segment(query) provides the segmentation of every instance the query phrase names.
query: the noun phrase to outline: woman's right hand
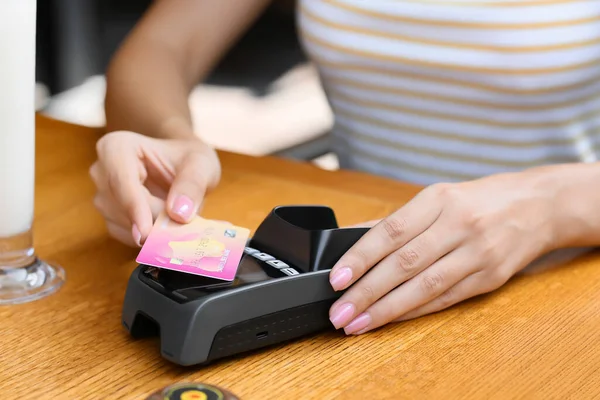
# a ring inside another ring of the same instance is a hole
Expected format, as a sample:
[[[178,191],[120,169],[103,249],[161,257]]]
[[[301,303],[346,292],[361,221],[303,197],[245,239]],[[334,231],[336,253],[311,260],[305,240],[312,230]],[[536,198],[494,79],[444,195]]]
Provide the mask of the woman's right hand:
[[[219,183],[221,172],[219,160],[215,151],[195,136],[188,139],[157,139],[126,131],[118,131],[103,136],[97,143],[97,160],[90,169],[90,174],[97,188],[94,204],[106,220],[108,231],[112,237],[130,246],[140,246],[146,239],[159,212],[165,210],[173,220],[182,223],[189,222],[198,211],[205,195]]]

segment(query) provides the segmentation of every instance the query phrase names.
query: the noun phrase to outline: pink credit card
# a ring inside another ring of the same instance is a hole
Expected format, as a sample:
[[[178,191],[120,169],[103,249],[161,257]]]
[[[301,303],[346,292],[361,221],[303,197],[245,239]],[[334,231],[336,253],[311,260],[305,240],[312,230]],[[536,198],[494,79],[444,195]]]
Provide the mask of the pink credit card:
[[[188,224],[180,224],[171,220],[165,213],[161,213],[158,217],[136,260],[137,263],[228,281],[232,281],[235,277],[249,234],[249,229],[235,226],[227,222],[204,219],[198,216]]]

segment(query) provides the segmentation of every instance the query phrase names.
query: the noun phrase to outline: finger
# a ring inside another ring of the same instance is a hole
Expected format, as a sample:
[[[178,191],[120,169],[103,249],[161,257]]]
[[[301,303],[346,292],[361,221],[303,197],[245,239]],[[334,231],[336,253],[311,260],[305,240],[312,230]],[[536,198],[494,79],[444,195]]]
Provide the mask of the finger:
[[[151,230],[153,220],[150,205],[146,199],[146,189],[143,184],[144,178],[142,168],[136,152],[129,146],[116,146],[112,145],[104,147],[99,153],[99,157],[109,190],[116,201],[124,210],[131,224],[140,235],[140,240],[144,240]]]
[[[196,215],[203,201],[205,194],[209,187],[213,185],[212,178],[214,168],[207,156],[201,153],[190,153],[182,163],[176,174],[167,199],[168,214],[174,220],[181,223],[187,223]]]
[[[462,241],[462,237],[449,230],[447,224],[437,223],[399,249],[387,256],[346,291],[334,304],[331,308],[330,320],[337,329],[349,323],[354,317],[362,312],[395,288],[412,278],[433,264],[456,248]]]
[[[112,193],[108,185],[106,175],[103,170],[100,163],[96,162],[90,168],[89,173],[94,183],[98,190],[98,193],[94,199],[94,205],[103,216],[107,220],[123,226],[129,226],[131,222],[128,216],[119,205],[118,202]],[[147,181],[144,186],[146,187],[147,195],[152,211],[154,221],[161,210],[164,209],[164,200],[167,195],[167,191],[158,184],[153,181]]]
[[[165,201],[162,199],[154,196],[150,194],[148,194],[148,202],[149,202],[152,215],[152,218],[153,222],[155,221],[158,216],[165,208]]]
[[[100,163],[96,162],[89,168],[89,174],[92,180],[98,191],[103,192],[109,189],[106,183],[106,179],[105,174]]]
[[[131,230],[126,229],[122,226],[115,224],[111,222],[107,222],[106,226],[109,234],[111,237],[128,246],[133,247],[139,247],[138,242],[134,238]]]
[[[109,193],[100,193],[95,196],[93,201],[95,208],[99,211],[106,221],[125,228],[127,229],[131,229],[132,225],[130,220],[123,208],[119,205],[115,198]],[[165,208],[165,202],[161,199],[151,195],[150,193],[147,193],[146,199],[150,205],[152,216],[152,220],[155,221],[158,215]]]
[[[381,219],[376,219],[378,220],[372,220],[351,225],[346,226],[342,227],[346,229],[349,228],[370,228],[372,227],[381,221]]]
[[[106,192],[110,191],[107,180],[106,175],[101,166],[100,163],[96,162],[91,166],[89,170],[89,174],[96,187],[99,192]],[[161,184],[152,179],[147,179],[144,185],[152,196],[165,200],[169,191]]]
[[[332,269],[330,275],[330,283],[334,290],[343,290],[356,281],[373,266],[395,250],[403,246],[432,225],[438,217],[441,211],[441,207],[434,196],[430,195],[428,191],[422,191],[403,207],[377,224],[362,236],[337,262]]]
[[[436,298],[466,277],[470,275],[478,269],[476,262],[472,260],[468,248],[463,247],[445,256],[407,282],[390,292],[344,327],[346,334],[359,334],[381,326]]]
[[[145,185],[151,195],[158,198],[165,200],[167,200],[166,199],[168,195],[168,189],[153,180],[148,179],[145,183]]]
[[[489,292],[495,289],[486,284],[485,273],[480,271],[473,274],[467,277],[431,301],[417,308],[412,310],[396,319],[397,322],[413,319],[429,314],[441,311],[467,299]]]
[[[106,221],[121,226],[132,226],[129,218],[123,210],[110,195],[99,193],[93,198],[93,205],[100,213]]]

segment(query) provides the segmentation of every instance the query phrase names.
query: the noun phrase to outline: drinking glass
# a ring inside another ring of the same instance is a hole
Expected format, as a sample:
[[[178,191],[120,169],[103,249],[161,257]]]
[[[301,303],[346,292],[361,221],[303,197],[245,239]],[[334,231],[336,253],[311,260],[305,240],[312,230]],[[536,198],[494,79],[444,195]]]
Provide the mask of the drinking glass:
[[[42,298],[57,291],[65,281],[65,274],[60,266],[50,264],[38,258],[34,248],[32,231],[34,216],[35,146],[35,61],[36,27],[36,0],[0,0],[0,305],[22,303]]]

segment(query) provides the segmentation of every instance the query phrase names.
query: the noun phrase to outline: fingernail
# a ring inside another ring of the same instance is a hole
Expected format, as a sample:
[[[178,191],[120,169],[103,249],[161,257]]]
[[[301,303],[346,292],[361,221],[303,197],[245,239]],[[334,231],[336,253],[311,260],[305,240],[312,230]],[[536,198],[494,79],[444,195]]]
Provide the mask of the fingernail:
[[[141,247],[141,233],[138,228],[136,224],[133,224],[132,228],[132,232],[133,238],[137,246]]]
[[[355,309],[354,305],[350,303],[346,303],[335,308],[330,316],[330,320],[336,329],[338,329],[348,323],[354,315]]]
[[[340,290],[344,288],[350,281],[352,277],[352,273],[351,269],[347,267],[343,267],[334,272],[330,278],[330,283],[334,290]]]
[[[175,201],[173,207],[173,211],[180,216],[186,220],[188,220],[192,215],[194,211],[194,205],[192,200],[188,197],[184,195],[180,195]]]
[[[344,329],[344,330],[347,335],[354,334],[358,334],[363,332],[368,326],[371,322],[371,318],[369,314],[365,313],[362,313],[349,323]]]

